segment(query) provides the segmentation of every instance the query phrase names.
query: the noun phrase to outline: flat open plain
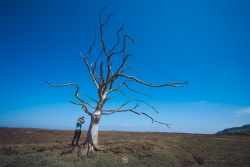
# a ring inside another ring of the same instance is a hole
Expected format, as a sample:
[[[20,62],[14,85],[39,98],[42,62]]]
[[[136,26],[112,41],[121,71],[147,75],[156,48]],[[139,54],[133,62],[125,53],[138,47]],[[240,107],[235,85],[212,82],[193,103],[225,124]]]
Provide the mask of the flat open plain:
[[[210,166],[250,166],[250,137],[238,135],[212,135],[190,134],[161,133],[159,132],[131,132],[109,131],[99,131],[99,143],[101,151],[96,152],[88,156],[78,157],[78,147],[69,147],[75,131],[32,129],[6,128],[0,128],[0,166],[33,166],[47,166],[51,167],[56,166],[64,167],[75,166],[91,166],[96,167],[109,166],[134,166],[138,167],[143,166],[160,166]],[[86,136],[87,131],[82,131],[80,141],[83,142]],[[128,157],[128,163],[122,163],[122,157]]]

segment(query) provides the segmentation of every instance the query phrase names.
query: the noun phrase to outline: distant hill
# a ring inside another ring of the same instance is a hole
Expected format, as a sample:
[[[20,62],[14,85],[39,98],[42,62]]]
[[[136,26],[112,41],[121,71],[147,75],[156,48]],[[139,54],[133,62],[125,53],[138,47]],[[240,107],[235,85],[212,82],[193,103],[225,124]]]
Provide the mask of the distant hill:
[[[247,135],[248,134],[249,136],[250,130],[250,124],[246,124],[248,125],[244,125],[240,127],[238,127],[228,128],[218,132],[215,134],[241,134],[245,135],[243,134]]]

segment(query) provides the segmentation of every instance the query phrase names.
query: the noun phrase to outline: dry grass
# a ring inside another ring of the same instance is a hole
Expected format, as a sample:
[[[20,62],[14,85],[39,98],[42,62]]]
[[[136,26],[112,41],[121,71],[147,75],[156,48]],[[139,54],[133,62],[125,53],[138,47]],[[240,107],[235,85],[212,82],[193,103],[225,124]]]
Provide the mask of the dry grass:
[[[250,141],[248,136],[220,135],[206,135],[184,134],[163,133],[121,132],[99,132],[99,143],[101,147],[101,151],[92,154],[88,157],[80,157],[77,155],[78,147],[68,147],[74,134],[74,131],[58,131],[35,129],[14,129],[0,128],[1,139],[0,140],[0,158],[1,166],[96,166],[157,166],[240,166],[250,166]],[[127,164],[122,163],[122,157],[128,157],[129,161]],[[83,130],[80,141],[84,141],[86,134]]]

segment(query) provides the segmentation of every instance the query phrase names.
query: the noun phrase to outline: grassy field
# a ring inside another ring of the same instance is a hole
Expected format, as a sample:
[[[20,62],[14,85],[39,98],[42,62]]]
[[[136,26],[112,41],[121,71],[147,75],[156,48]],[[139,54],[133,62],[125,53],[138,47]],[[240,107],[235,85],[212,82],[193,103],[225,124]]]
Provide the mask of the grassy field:
[[[12,167],[17,166],[44,166],[52,167],[55,166],[65,167],[76,166],[91,166],[96,167],[101,166],[134,166],[138,167],[143,166],[160,166],[204,166],[250,166],[250,137],[239,135],[211,135],[189,134],[157,133],[149,132],[145,133],[139,132],[99,131],[99,142],[101,150],[88,156],[78,157],[78,147],[68,147],[74,134],[74,131],[63,131],[35,129],[18,129],[0,128],[0,166]],[[80,141],[84,140],[87,132],[83,130]],[[128,157],[128,163],[122,163],[122,157]]]

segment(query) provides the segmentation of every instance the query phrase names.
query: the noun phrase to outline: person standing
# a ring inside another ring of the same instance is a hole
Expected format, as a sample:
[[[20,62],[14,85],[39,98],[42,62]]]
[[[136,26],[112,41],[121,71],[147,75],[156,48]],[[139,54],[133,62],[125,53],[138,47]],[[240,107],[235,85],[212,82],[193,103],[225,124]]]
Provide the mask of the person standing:
[[[84,116],[79,118],[78,119],[76,123],[76,127],[74,137],[72,141],[71,145],[72,147],[76,138],[76,145],[78,145],[78,143],[81,133],[81,127],[84,122],[85,124]]]

